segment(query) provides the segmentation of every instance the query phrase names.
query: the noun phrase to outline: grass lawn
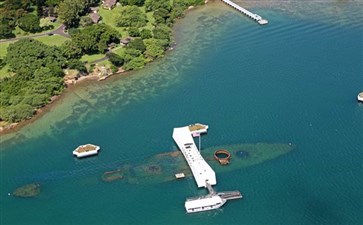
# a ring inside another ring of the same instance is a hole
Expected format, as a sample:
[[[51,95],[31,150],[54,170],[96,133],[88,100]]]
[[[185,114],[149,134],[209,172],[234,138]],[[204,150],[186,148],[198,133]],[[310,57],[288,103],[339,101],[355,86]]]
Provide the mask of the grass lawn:
[[[13,32],[16,36],[17,37],[22,37],[30,35],[46,33],[56,29],[61,25],[61,23],[56,21],[57,22],[51,22],[47,19],[44,18],[40,20],[40,25],[41,27],[46,26],[53,25],[54,27],[54,28],[50,30],[46,30],[36,33],[32,33],[26,32],[21,29],[17,26]]]
[[[7,53],[7,49],[9,45],[10,44],[16,42],[14,41],[10,42],[0,43],[0,58],[4,58],[5,57]]]
[[[99,14],[102,18],[102,23],[106,24],[114,28],[119,32],[121,33],[122,37],[126,37],[127,35],[127,33],[123,27],[116,27],[116,22],[115,24],[116,19],[120,13],[120,11],[122,8],[122,6],[117,6],[111,10],[109,10],[101,8],[99,10]]]
[[[44,43],[44,44],[51,45],[59,46],[63,44],[66,40],[70,40],[70,39],[60,35],[53,35],[49,36],[45,36],[33,38],[35,39]]]
[[[110,61],[108,60],[107,60],[97,63],[98,65],[111,66],[112,65]]]
[[[0,71],[0,79],[2,79],[6,77],[10,77],[11,75],[10,71],[9,73],[8,70],[9,66],[7,65],[5,65]]]
[[[120,14],[120,12],[123,6],[116,6],[114,9],[110,10],[109,10],[101,8],[100,7],[99,14],[102,18],[102,23],[106,24],[112,27],[121,33],[121,34],[123,38],[129,36],[127,31],[125,27],[117,27],[115,22],[117,18]],[[153,12],[148,12],[147,14],[146,12],[147,19],[148,21],[145,27],[143,27],[151,30],[153,29],[153,25],[152,24],[154,23]],[[145,7],[138,7],[144,12],[145,12]],[[140,31],[142,29],[141,27]]]
[[[90,63],[94,61],[102,58],[106,56],[103,54],[95,54],[93,55],[85,55],[81,57],[81,61],[83,62],[87,62]]]
[[[40,21],[40,25],[41,27],[53,25],[55,30],[57,28],[61,25],[61,24],[62,23],[57,20],[55,22],[51,22],[48,18],[41,18]]]
[[[125,50],[125,47],[120,47],[122,46],[118,47],[112,50],[112,52],[121,56],[121,54],[122,56]]]
[[[33,38],[40,41],[44,43],[44,44],[51,45],[59,46],[65,42],[68,38],[58,35],[54,35],[50,36],[45,36]],[[10,42],[0,43],[0,58],[4,58],[6,56],[7,52],[7,48],[9,45],[10,44],[15,42],[17,41],[12,41]]]

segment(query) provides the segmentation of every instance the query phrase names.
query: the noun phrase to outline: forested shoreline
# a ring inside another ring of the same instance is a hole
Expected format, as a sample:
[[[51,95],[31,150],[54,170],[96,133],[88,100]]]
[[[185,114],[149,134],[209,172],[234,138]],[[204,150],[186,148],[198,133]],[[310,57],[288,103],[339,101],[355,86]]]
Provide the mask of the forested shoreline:
[[[7,54],[0,61],[0,69],[7,67],[12,76],[0,77],[0,122],[7,124],[19,122],[31,118],[37,110],[50,102],[52,96],[60,95],[66,86],[64,81],[65,71],[70,69],[75,70],[83,77],[92,72],[95,66],[82,60],[84,56],[89,56],[100,54],[107,56],[109,69],[115,72],[120,68],[126,71],[140,69],[147,63],[164,56],[172,41],[172,26],[177,19],[184,16],[184,11],[190,6],[204,4],[203,0],[120,0],[115,9],[104,10],[104,15],[112,12],[113,19],[107,22],[95,23],[90,21],[90,14],[93,8],[103,6],[99,0],[6,0],[0,2],[0,39],[13,38],[15,29],[23,29],[32,34],[50,27],[39,27],[39,21],[43,16],[54,16],[66,26],[70,38],[59,46],[52,46],[30,38],[23,38],[7,46]],[[118,51],[110,50],[110,45],[118,45]],[[125,45],[120,44],[125,37],[129,42]]]

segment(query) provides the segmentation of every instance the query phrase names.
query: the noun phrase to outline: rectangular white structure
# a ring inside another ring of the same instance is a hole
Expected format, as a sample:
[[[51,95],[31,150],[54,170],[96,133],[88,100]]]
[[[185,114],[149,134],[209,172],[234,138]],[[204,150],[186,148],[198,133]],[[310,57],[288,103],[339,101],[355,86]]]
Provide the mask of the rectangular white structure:
[[[211,185],[216,185],[216,177],[215,173],[211,167],[207,163],[201,155],[193,139],[192,134],[193,134],[199,131],[190,130],[190,126],[184,126],[186,127],[174,128],[173,133],[173,138],[176,143],[183,154],[192,172],[198,187],[207,187],[207,181]],[[207,127],[206,125],[204,130],[200,130],[199,133],[203,133],[206,132]]]
[[[187,213],[191,213],[205,211],[210,210],[217,209],[224,205],[225,204],[227,200],[220,197],[221,196],[215,195],[206,195],[208,196],[204,196],[197,198],[191,199],[187,199],[187,201],[185,203],[185,208],[187,212]]]

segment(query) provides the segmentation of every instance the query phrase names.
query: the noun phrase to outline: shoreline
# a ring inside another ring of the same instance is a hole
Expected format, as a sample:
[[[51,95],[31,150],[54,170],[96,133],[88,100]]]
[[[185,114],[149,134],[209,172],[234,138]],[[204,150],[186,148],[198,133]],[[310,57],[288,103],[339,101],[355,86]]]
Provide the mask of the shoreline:
[[[182,19],[183,19],[187,16],[189,12],[205,6],[208,4],[217,4],[220,2],[214,0],[210,1],[206,0],[204,5],[196,6],[198,7],[192,6],[185,10],[185,16],[179,19],[173,24],[172,29],[172,34],[171,38],[173,42],[171,47],[165,51],[164,57],[155,60],[146,64],[142,69],[129,71],[125,71],[112,74],[109,75],[103,79],[99,79],[99,76],[90,75],[93,73],[88,73],[87,76],[81,77],[76,83],[70,84],[66,84],[65,88],[60,95],[55,96],[51,97],[50,102],[44,106],[36,110],[33,116],[29,119],[21,121],[16,123],[12,123],[0,126],[0,137],[20,131],[23,128],[35,122],[41,118],[53,109],[53,107],[56,107],[59,102],[63,101],[67,94],[68,93],[78,89],[84,87],[101,82],[108,82],[105,80],[109,80],[120,79],[126,76],[130,76],[136,72],[144,70],[151,65],[158,61],[167,57],[177,46],[175,42],[176,36],[176,28]],[[119,75],[123,75],[122,77]]]
[[[219,0],[206,0],[204,5],[200,5],[195,7],[193,6],[185,10],[185,16],[179,19],[173,24],[172,29],[172,35],[171,37],[174,43],[172,45],[169,49],[165,51],[165,55],[161,58],[149,63],[145,64],[145,67],[139,70],[127,71],[119,73],[111,74],[105,79],[98,81],[99,77],[91,76],[86,76],[77,81],[75,84],[68,85],[64,90],[59,96],[53,96],[51,101],[47,104],[41,108],[37,109],[33,117],[27,120],[21,121],[17,123],[13,123],[4,125],[0,125],[0,137],[8,134],[15,133],[27,126],[31,124],[43,116],[48,112],[61,101],[63,100],[67,92],[78,89],[78,88],[94,84],[98,82],[110,82],[104,80],[112,80],[122,78],[118,75],[129,76],[135,72],[143,71],[148,67],[159,60],[164,59],[170,54],[172,53],[177,46],[174,42],[178,43],[178,38],[176,34],[179,25],[184,18],[187,17],[190,12],[203,8],[208,5],[209,6],[219,7],[220,6],[226,6]],[[272,8],[275,5],[279,6],[280,10],[289,12],[292,9],[283,9],[287,7],[282,7],[281,4],[269,4],[265,1],[257,3],[255,2],[247,1],[242,4],[248,7]],[[236,0],[236,3],[241,3],[241,0]]]

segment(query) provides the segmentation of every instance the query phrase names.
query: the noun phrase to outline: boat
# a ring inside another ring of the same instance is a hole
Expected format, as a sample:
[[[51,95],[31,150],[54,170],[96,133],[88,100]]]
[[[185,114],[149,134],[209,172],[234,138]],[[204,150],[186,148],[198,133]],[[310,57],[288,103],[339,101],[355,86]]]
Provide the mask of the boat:
[[[358,101],[363,102],[363,92],[362,92],[358,94],[357,99]]]
[[[202,196],[195,198],[188,198],[185,202],[185,208],[187,212],[188,213],[192,213],[211,210],[217,209],[221,207],[225,204],[227,200],[223,198],[218,195],[204,195],[206,196]]]
[[[86,145],[81,145],[76,148],[73,152],[73,155],[77,157],[78,158],[89,157],[87,156],[97,155],[100,149],[100,147],[96,145],[90,144],[84,144]]]

